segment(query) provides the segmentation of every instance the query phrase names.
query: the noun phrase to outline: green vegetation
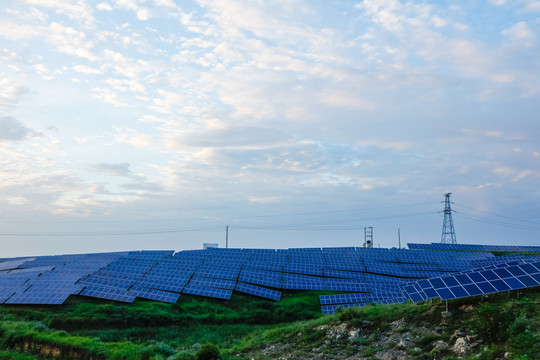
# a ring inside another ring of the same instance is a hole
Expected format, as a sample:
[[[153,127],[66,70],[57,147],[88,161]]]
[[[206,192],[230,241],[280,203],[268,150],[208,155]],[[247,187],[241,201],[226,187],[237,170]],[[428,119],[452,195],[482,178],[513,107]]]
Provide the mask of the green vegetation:
[[[445,304],[441,302],[384,306],[378,305],[342,310],[331,316],[321,316],[318,296],[323,292],[298,292],[285,294],[280,303],[236,294],[227,302],[188,296],[183,296],[177,304],[170,304],[139,300],[130,305],[81,297],[70,298],[63,306],[0,306],[0,359],[30,360],[35,359],[149,359],[203,360],[240,358],[245,359],[259,359],[274,358],[293,353],[295,358],[310,357],[314,352],[333,355],[374,357],[386,348],[405,352],[409,357],[422,358],[452,359],[457,358],[449,349],[433,349],[437,341],[448,341],[454,330],[462,327],[482,341],[474,353],[460,358],[491,359],[501,358],[507,352],[512,353],[512,359],[534,359],[540,352],[540,314],[537,310],[540,303],[540,288],[533,288],[519,293],[513,292],[456,300],[448,304],[452,315],[444,317]],[[410,345],[403,345],[395,338],[383,339],[385,334],[392,333],[399,337],[410,336],[419,328],[431,329],[445,322],[444,330],[438,333],[428,330],[416,335]],[[354,338],[348,339],[350,329],[362,329]],[[348,329],[339,334],[338,329]],[[328,336],[333,330],[336,334]]]

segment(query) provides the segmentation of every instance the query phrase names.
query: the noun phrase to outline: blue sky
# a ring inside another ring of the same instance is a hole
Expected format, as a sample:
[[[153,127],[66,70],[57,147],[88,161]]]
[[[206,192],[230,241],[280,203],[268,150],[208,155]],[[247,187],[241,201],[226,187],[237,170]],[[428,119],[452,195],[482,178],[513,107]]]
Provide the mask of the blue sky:
[[[457,242],[538,245],[540,232],[540,70],[539,53],[540,1],[356,1],[114,0],[110,1],[4,0],[0,14],[0,257],[144,249],[196,249],[204,242],[218,242],[225,247],[225,226],[229,225],[229,246],[265,248],[357,246],[363,242],[365,226],[373,226],[375,246],[397,246],[397,228],[403,243],[440,241],[444,193],[452,192]]]

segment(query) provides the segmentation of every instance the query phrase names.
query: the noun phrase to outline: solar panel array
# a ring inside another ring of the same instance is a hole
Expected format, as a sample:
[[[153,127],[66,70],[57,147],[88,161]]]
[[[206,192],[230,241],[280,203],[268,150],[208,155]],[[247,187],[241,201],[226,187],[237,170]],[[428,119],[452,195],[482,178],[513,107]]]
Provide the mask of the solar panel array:
[[[532,287],[540,286],[540,257],[530,257],[532,258],[523,259],[476,268],[451,275],[421,280],[406,284],[401,287],[404,293],[414,302],[419,302],[431,299],[438,298],[442,300],[448,300],[512,290],[517,290]]]
[[[387,304],[400,303],[411,300],[415,302],[436,298],[446,300],[540,285],[540,263],[533,258],[517,254],[496,257],[489,252],[438,251],[349,247],[351,248],[298,248],[274,250],[270,249],[216,249],[180,251],[146,251],[31,257],[0,260],[0,304],[61,304],[72,294],[130,303],[138,298],[171,303],[176,303],[183,294],[228,300],[235,291],[277,301],[281,299],[283,291],[308,290],[339,292],[320,296],[321,310],[326,314],[333,313],[340,308],[365,306],[372,303]]]
[[[417,244],[411,243],[407,244],[409,249],[420,250],[441,250],[464,251],[477,251],[500,252],[508,252],[531,253],[540,253],[540,246],[529,246],[507,245],[489,245],[467,244],[453,244],[441,243],[421,244]]]

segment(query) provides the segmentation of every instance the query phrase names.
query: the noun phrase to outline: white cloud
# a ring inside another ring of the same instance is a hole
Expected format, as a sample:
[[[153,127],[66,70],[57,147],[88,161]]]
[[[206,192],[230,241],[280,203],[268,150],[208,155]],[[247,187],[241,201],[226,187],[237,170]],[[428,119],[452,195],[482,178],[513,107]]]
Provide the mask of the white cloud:
[[[534,43],[536,38],[534,33],[529,27],[526,22],[521,21],[502,31],[501,30],[501,34],[513,43],[513,45],[527,47],[531,47]]]
[[[173,9],[178,7],[177,6],[176,3],[175,4],[174,0],[154,0],[154,4],[157,6],[159,6]]]
[[[74,67],[73,65],[73,70],[79,73],[81,73],[89,75],[93,75],[102,74],[103,72],[98,69],[95,69],[95,68],[83,65],[75,65]]]
[[[96,5],[96,9],[102,11],[111,11],[113,10],[112,6],[109,3],[103,2]]]
[[[37,27],[30,25],[17,24],[13,22],[9,21],[0,21],[0,36],[1,36],[9,40],[15,40],[26,39],[38,36],[43,34],[44,29],[40,27]]]
[[[45,34],[47,42],[56,47],[57,50],[66,54],[91,60],[95,60],[95,56],[92,52],[93,42],[88,40],[85,33],[63,25],[56,22],[52,22],[48,29],[47,33]]]
[[[115,136],[116,141],[123,143],[127,143],[137,148],[143,148],[151,146],[155,143],[154,139],[152,135],[139,132],[131,130],[118,129],[122,132]]]
[[[69,1],[59,0],[22,0],[25,2],[34,5],[43,7],[54,8],[56,13],[68,16],[72,20],[74,20],[78,22],[82,21],[84,25],[92,27],[95,20],[93,15],[93,11],[84,0],[73,0]]]
[[[8,78],[4,73],[0,73],[0,106],[5,107],[15,107],[19,100],[20,96],[29,90],[22,85],[15,83],[12,79]]]
[[[150,12],[148,9],[145,8],[137,10],[137,18],[142,21],[148,20],[150,17]]]
[[[125,107],[130,106],[125,102],[123,102],[119,100],[118,94],[117,94],[110,89],[106,88],[102,88],[98,87],[91,90],[95,93],[94,97],[98,99],[100,99],[107,103],[111,104],[118,107]]]
[[[251,202],[256,203],[260,203],[265,204],[282,202],[283,196],[271,196],[261,197],[253,196],[249,196],[248,200]]]

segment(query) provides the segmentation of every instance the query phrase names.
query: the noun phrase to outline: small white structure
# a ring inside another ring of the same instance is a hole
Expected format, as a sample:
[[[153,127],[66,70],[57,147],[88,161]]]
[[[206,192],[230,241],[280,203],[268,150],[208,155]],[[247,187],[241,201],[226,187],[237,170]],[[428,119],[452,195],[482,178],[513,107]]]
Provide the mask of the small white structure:
[[[203,249],[214,248],[218,248],[219,246],[219,244],[217,243],[203,243]]]

